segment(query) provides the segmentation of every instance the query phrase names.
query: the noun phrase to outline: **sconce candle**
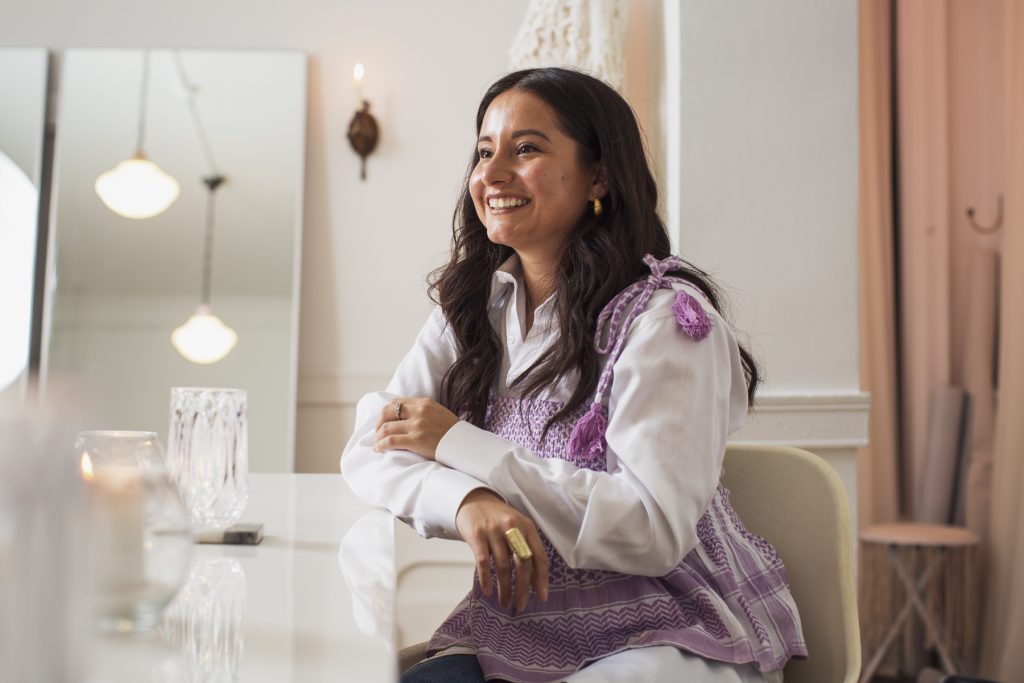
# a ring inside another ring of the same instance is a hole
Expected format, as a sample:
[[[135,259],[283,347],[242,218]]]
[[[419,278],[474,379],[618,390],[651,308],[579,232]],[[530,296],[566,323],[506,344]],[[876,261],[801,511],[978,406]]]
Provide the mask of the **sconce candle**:
[[[379,129],[376,119],[369,113],[370,103],[363,97],[363,81],[365,74],[365,67],[361,62],[354,66],[353,74],[357,95],[357,110],[348,127],[347,137],[352,147],[361,158],[361,169],[360,178],[365,181],[366,175],[366,158],[376,147],[379,136]]]
[[[365,66],[361,63],[357,63],[353,70],[353,76],[356,89],[356,94],[357,108],[360,106],[364,99],[363,88],[363,81],[365,74]]]

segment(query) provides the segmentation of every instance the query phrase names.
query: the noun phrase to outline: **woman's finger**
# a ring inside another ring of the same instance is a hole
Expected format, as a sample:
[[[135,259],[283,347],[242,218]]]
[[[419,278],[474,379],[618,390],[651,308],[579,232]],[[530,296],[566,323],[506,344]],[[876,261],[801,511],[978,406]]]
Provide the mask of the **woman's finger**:
[[[510,554],[506,540],[502,534],[496,533],[490,536],[491,554],[494,561],[494,567],[497,583],[499,605],[504,608],[511,605],[511,565]]]
[[[375,431],[380,429],[383,424],[399,420],[397,408],[400,404],[402,407],[401,414],[401,418],[404,419],[408,417],[408,408],[411,402],[410,399],[400,397],[389,402],[383,406],[375,426]]]
[[[514,599],[516,612],[522,612],[525,608],[529,597],[530,587],[534,564],[532,559],[523,561],[517,556],[515,556],[515,576]]]
[[[539,534],[534,526],[528,525],[525,536],[533,555],[532,559],[533,587],[540,600],[546,602],[548,598],[549,590],[548,557]]]
[[[470,537],[467,541],[474,555],[476,566],[477,574],[481,589],[485,596],[490,596],[493,589],[490,558],[490,545],[486,534],[482,531]]]

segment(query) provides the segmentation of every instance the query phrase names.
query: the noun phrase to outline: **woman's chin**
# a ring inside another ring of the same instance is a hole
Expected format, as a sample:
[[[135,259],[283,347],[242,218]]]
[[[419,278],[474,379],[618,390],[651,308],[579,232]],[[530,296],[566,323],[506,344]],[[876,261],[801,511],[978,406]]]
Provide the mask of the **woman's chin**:
[[[515,239],[512,231],[503,227],[493,227],[487,226],[487,237],[492,243],[513,248],[515,250]]]

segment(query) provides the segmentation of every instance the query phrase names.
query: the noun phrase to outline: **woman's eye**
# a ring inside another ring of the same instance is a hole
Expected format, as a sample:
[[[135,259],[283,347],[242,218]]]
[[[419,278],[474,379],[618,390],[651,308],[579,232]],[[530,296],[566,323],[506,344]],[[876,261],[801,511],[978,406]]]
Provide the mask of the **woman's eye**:
[[[526,154],[535,152],[540,151],[533,144],[524,143],[518,147],[517,152],[520,154]]]

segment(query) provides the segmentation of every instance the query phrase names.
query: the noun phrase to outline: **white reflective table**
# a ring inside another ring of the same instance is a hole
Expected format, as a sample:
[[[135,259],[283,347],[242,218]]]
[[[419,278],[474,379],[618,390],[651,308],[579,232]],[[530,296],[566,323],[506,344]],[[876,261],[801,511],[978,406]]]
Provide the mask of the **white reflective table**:
[[[93,649],[91,683],[198,681],[292,682],[349,681],[391,683],[397,679],[397,649],[424,637],[469,586],[473,563],[467,547],[459,542],[424,541],[385,512],[363,504],[348,489],[340,475],[272,475],[249,476],[249,503],[241,521],[264,523],[264,541],[258,546],[196,545],[189,578],[166,612],[160,631],[146,635],[97,637]]]

